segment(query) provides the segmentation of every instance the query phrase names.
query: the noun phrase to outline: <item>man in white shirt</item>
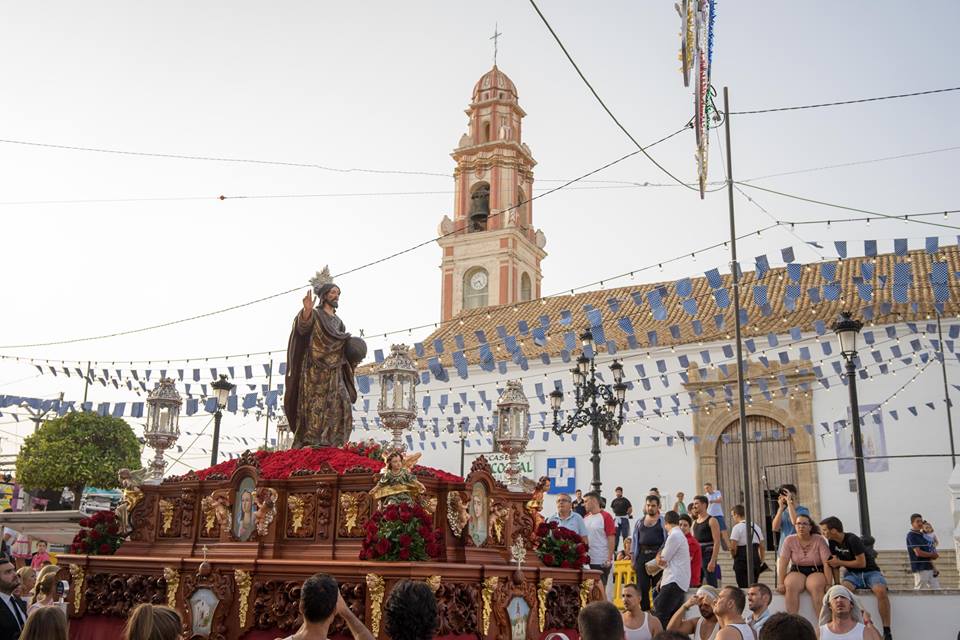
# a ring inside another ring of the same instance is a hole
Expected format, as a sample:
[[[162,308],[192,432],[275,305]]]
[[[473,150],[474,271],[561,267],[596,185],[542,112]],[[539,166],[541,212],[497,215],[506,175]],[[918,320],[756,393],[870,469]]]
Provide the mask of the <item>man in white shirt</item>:
[[[19,598],[12,596],[15,589],[20,586],[21,580],[11,559],[6,557],[0,557],[0,637],[4,640],[16,640],[19,636],[27,618]]]
[[[725,550],[729,548],[729,534],[724,517],[723,497],[720,489],[715,489],[712,483],[706,482],[704,485],[704,494],[708,500],[707,514],[717,519],[720,528],[722,539],[722,548]]]
[[[584,518],[587,534],[588,551],[590,568],[600,570],[602,583],[605,587],[614,559],[614,546],[615,526],[613,518],[608,512],[602,510],[600,504],[600,497],[596,492],[590,491],[584,497],[588,515]]]
[[[654,602],[654,612],[665,628],[674,613],[683,604],[685,593],[690,588],[691,570],[689,546],[686,538],[679,526],[679,513],[669,510],[664,516],[664,525],[667,531],[667,537],[662,550],[657,554],[656,563],[664,569],[660,584],[660,590]]]
[[[744,589],[758,580],[760,564],[764,561],[765,551],[763,547],[763,537],[760,528],[756,522],[753,523],[753,540],[748,543],[745,518],[745,507],[739,504],[733,507],[731,514],[735,523],[729,537],[729,549],[734,561],[733,565],[737,583],[740,588]],[[746,563],[747,559],[747,553],[752,553],[754,576],[748,576]]]

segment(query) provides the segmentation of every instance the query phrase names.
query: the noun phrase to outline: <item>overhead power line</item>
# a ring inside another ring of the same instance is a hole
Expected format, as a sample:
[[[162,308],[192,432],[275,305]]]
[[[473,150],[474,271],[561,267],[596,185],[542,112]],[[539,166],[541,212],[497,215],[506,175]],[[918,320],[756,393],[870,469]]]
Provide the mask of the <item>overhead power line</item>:
[[[949,229],[960,230],[960,226],[915,219],[921,213],[934,213],[943,214],[944,210],[933,212],[924,212],[895,215],[832,203],[787,193],[751,184],[735,181],[733,184],[813,204],[870,215],[879,218],[912,222]],[[953,210],[947,210],[948,213]]]
[[[99,340],[135,334],[176,325],[225,313],[293,293],[302,289],[308,283],[304,283],[289,289],[253,300],[197,315],[139,328],[86,337],[43,342],[9,345],[0,345],[0,349],[27,348],[52,346]],[[561,190],[581,180],[601,172],[640,153],[643,149],[638,149],[588,172],[578,177],[498,212],[489,214],[488,219],[506,214],[533,201]],[[457,231],[453,231],[423,241],[375,260],[360,265],[337,274],[333,277],[342,277],[371,267],[383,263],[457,233]],[[675,131],[646,146],[651,147],[672,138],[686,129],[687,125]]]
[[[534,0],[529,0],[532,6],[561,49],[568,60],[596,100],[616,125],[639,150],[660,170],[680,185],[697,192],[698,188],[692,186],[677,177],[658,162],[641,146],[633,136],[617,118],[603,100],[583,73]]]
[[[362,173],[396,175],[417,175],[452,178],[452,174],[412,170],[357,168],[348,168],[336,167],[314,163],[305,163],[244,158],[238,158],[170,153],[148,152],[70,145],[8,139],[0,139],[0,143],[6,144],[75,151],[93,152],[105,154],[202,161],[291,167],[316,169],[336,173]]]
[[[811,109],[864,103],[896,99],[951,92],[960,90],[960,87],[951,87],[918,92],[898,94],[866,98],[804,105],[751,110],[739,111],[732,111],[729,115],[747,115]]]

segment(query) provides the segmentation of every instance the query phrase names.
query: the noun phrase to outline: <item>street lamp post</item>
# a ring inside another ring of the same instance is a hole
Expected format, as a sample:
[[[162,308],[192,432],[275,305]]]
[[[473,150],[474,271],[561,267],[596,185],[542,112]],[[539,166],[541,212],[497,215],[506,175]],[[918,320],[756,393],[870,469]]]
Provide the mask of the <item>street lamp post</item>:
[[[220,374],[219,379],[212,383],[211,386],[215,393],[217,409],[214,415],[215,422],[211,458],[211,466],[218,464],[218,455],[220,431],[222,416],[222,410],[226,408],[228,399],[231,391],[235,388],[235,385],[229,382],[225,374]]]
[[[833,324],[832,328],[839,340],[841,354],[845,360],[851,411],[853,431],[853,440],[859,513],[861,536],[870,536],[871,533],[863,451],[858,399],[856,384],[856,368],[855,359],[857,354],[856,339],[863,325],[859,320],[853,319],[850,312],[841,312],[841,319]]]
[[[146,402],[148,406],[147,422],[144,428],[144,439],[150,447],[155,450],[155,457],[149,464],[150,477],[158,481],[162,478],[166,463],[164,459],[164,451],[173,446],[180,435],[178,423],[182,399],[176,389],[173,379],[169,378],[162,378],[148,395]]]
[[[405,344],[391,345],[391,353],[384,361],[379,370],[380,394],[378,413],[384,425],[391,431],[393,436],[391,449],[401,451],[405,449],[402,439],[402,432],[409,428],[411,422],[416,417],[415,388],[418,381],[417,370],[409,354],[409,350]]]
[[[506,387],[497,402],[498,424],[495,432],[496,442],[500,450],[508,454],[510,460],[506,471],[508,489],[515,492],[524,491],[518,461],[518,455],[524,452],[528,443],[529,427],[529,403],[525,395],[520,381],[511,380],[506,382]]]
[[[465,478],[465,442],[467,437],[466,420],[465,418],[460,424],[459,429],[460,451],[460,476]]]
[[[625,395],[627,386],[623,381],[623,365],[615,359],[610,366],[614,381],[613,386],[597,382],[592,330],[588,328],[580,337],[582,349],[581,355],[577,359],[577,367],[571,370],[574,384],[574,397],[577,410],[560,423],[559,412],[565,395],[557,388],[550,395],[554,419],[552,430],[558,435],[572,432],[589,424],[592,429],[591,461],[593,469],[591,489],[599,495],[601,490],[599,436],[602,431],[607,445],[618,445],[619,433],[622,426]]]

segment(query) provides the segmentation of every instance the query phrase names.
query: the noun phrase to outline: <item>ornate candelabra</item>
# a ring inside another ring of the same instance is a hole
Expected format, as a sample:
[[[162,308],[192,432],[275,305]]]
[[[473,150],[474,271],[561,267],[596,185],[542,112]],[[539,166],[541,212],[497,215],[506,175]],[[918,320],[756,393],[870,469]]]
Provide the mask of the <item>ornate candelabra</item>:
[[[522,483],[518,461],[518,456],[525,451],[529,437],[529,403],[525,395],[520,381],[510,381],[506,382],[506,387],[497,402],[498,421],[495,437],[499,449],[509,455],[509,463],[506,471],[508,488],[512,491],[523,491]]]
[[[401,451],[405,449],[401,436],[416,416],[415,389],[418,379],[417,371],[406,344],[391,345],[391,353],[384,361],[379,369],[380,393],[378,412],[382,422],[393,434],[392,449]]]
[[[162,378],[155,386],[146,399],[148,407],[147,422],[144,428],[144,438],[150,447],[154,449],[156,453],[154,458],[149,462],[149,474],[152,479],[158,480],[162,478],[166,463],[164,459],[164,452],[175,444],[180,434],[178,424],[180,409],[182,405],[182,399],[175,387],[174,379],[168,378]]]

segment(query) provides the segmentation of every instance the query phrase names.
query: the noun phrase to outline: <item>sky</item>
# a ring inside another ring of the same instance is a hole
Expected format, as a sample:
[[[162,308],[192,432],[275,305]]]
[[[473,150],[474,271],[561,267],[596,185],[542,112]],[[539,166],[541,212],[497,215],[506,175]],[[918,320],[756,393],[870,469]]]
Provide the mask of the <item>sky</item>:
[[[343,289],[340,313],[349,331],[370,336],[398,330],[399,334],[369,341],[371,349],[424,337],[440,317],[440,249],[431,241],[443,216],[453,214],[451,152],[464,131],[472,86],[492,66],[494,25],[499,28],[498,65],[515,82],[526,117],[523,134],[536,159],[535,186],[543,190],[596,169],[635,149],[584,86],[529,2],[246,3],[4,3],[0,8],[0,55],[5,61],[0,105],[0,208],[6,231],[0,257],[3,286],[0,355],[99,362],[153,361],[281,351],[311,274],[328,264]],[[818,103],[959,86],[950,45],[960,3],[925,2],[922,11],[898,2],[718,2],[712,79],[719,93],[727,85],[733,111]],[[701,198],[672,181],[640,155],[590,177],[650,186],[584,181],[533,202],[533,223],[547,234],[543,292],[558,292],[681,256],[698,255],[638,274],[638,282],[694,276],[730,260],[722,250],[696,253],[729,234],[725,190]],[[693,115],[693,99],[678,70],[679,20],[671,2],[543,2],[539,6],[603,101],[638,141],[649,143],[681,128]],[[801,111],[732,116],[733,175],[740,179],[960,146],[956,120],[960,91],[905,99]],[[893,214],[959,208],[955,185],[957,149],[906,158],[757,180],[758,185],[821,200]],[[876,222],[777,228],[739,243],[742,260],[795,245],[799,261],[820,259],[804,242],[909,237],[913,247],[929,234],[951,239],[951,230],[912,223]],[[735,196],[738,232],[749,232],[779,220],[842,220],[855,214],[752,191],[754,202]],[[26,362],[0,361],[0,394],[80,400],[84,389],[76,378],[41,376]],[[693,133],[689,131],[649,150],[658,161],[683,180],[695,180]],[[40,347],[17,346],[109,334],[202,314],[294,289],[290,293],[211,317],[121,337]],[[0,416],[0,453],[13,454],[32,426]],[[225,415],[224,434],[262,436],[263,424],[251,416]],[[725,179],[718,130],[711,139],[710,180]],[[138,152],[313,165],[305,166],[149,157]],[[89,391],[94,402],[143,400],[96,386]],[[203,467],[205,439],[180,462]],[[118,150],[113,154],[26,145],[17,142]],[[182,420],[183,430],[200,431],[208,415]],[[369,267],[359,267],[423,243],[420,247]]]

